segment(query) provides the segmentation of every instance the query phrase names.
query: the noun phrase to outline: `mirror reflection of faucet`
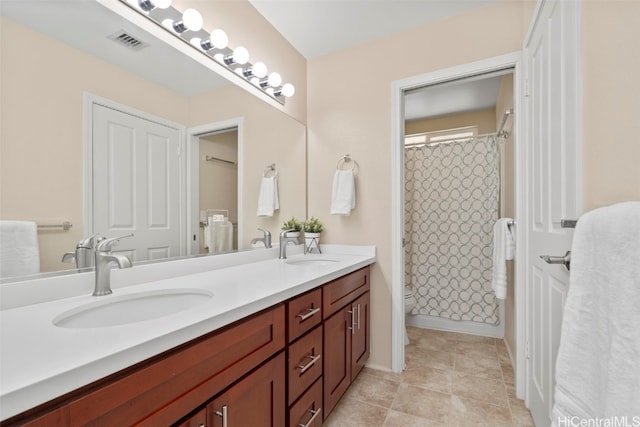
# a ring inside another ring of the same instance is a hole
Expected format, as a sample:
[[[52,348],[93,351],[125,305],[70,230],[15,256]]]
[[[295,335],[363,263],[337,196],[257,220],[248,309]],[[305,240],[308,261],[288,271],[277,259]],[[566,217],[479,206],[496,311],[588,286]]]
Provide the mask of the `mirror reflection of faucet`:
[[[250,242],[252,246],[258,242],[262,242],[264,244],[265,248],[272,248],[272,240],[271,233],[267,230],[261,229],[263,228],[258,228],[258,230],[263,232],[263,237],[261,238],[253,238]]]
[[[95,263],[95,248],[98,243],[106,238],[97,234],[93,235],[85,238],[78,242],[74,252],[68,252],[63,255],[62,262],[68,263],[75,262],[76,264],[76,268],[81,270],[94,267]]]
[[[132,267],[132,262],[130,258],[123,254],[112,254],[111,249],[112,245],[122,238],[133,237],[133,234],[123,236],[103,239],[95,246],[95,288],[93,294],[95,296],[101,296],[113,293],[110,286],[110,270],[116,265],[119,269]]]

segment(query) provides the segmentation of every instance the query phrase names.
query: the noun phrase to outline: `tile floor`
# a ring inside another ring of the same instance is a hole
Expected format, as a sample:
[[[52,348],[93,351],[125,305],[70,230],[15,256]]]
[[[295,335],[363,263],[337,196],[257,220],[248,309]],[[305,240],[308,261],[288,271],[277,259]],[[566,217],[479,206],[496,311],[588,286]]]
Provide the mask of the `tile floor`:
[[[373,370],[365,367],[323,425],[331,427],[354,427],[431,426],[470,427],[533,426],[533,420],[523,401],[515,397],[513,368],[503,341],[498,339],[409,327],[408,331],[411,342],[405,349],[407,370],[399,374]]]

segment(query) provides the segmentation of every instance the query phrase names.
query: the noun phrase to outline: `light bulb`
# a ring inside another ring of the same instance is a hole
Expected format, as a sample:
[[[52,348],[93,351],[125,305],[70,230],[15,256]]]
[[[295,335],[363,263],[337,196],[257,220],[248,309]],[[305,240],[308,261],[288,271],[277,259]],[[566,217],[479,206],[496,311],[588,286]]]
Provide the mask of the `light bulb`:
[[[233,51],[233,55],[232,57],[234,62],[238,64],[246,64],[249,60],[249,53],[247,49],[241,46],[239,46]]]
[[[282,84],[282,79],[279,73],[275,72],[274,72],[269,75],[268,81],[268,85],[272,87],[275,87],[280,86],[281,82]]]
[[[195,9],[189,8],[184,11],[182,18],[183,23],[186,28],[192,31],[198,31],[202,29],[203,23],[203,18],[201,14]]]
[[[210,42],[213,47],[217,49],[223,49],[227,47],[228,43],[228,36],[223,30],[219,29],[214,29],[210,35]]]
[[[162,9],[166,9],[170,7],[172,3],[172,0],[154,0],[153,2],[156,7]]]
[[[265,64],[261,62],[258,62],[252,66],[252,75],[260,79],[265,77],[267,74],[267,68]]]
[[[288,98],[289,97],[293,96],[295,92],[295,88],[292,84],[288,83],[284,84],[281,90],[282,95],[283,95]]]

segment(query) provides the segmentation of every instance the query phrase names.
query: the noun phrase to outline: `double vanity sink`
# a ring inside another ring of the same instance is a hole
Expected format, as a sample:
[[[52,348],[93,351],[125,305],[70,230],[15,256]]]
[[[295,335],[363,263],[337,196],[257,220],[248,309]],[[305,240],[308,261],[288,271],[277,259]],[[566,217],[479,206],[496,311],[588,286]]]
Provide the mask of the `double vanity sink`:
[[[92,272],[19,283],[0,285],[3,308],[1,312],[0,337],[2,344],[2,362],[0,366],[0,421],[194,339],[315,288],[374,262],[376,248],[325,245],[322,255],[293,254],[286,260],[277,260],[277,250],[272,249],[174,261],[113,271],[112,282],[113,294],[99,297],[92,296]],[[49,293],[46,298],[36,295],[29,301],[29,292],[36,294],[39,289]],[[59,289],[61,297],[56,297],[52,289]]]

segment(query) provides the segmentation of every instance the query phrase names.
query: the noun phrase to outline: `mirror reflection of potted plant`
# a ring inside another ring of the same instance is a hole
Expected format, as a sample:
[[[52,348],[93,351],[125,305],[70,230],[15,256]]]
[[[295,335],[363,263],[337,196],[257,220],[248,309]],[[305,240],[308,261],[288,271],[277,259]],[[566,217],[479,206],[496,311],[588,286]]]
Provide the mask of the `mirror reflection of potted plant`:
[[[318,218],[312,217],[309,220],[305,221],[303,225],[305,241],[305,252],[311,252],[314,246],[321,252],[319,245],[320,238],[320,234],[324,229],[324,225]]]
[[[291,218],[283,223],[282,230],[284,231],[289,230],[293,230],[286,233],[286,237],[299,237],[301,231],[303,227],[303,223],[295,219],[295,217],[291,217]]]

